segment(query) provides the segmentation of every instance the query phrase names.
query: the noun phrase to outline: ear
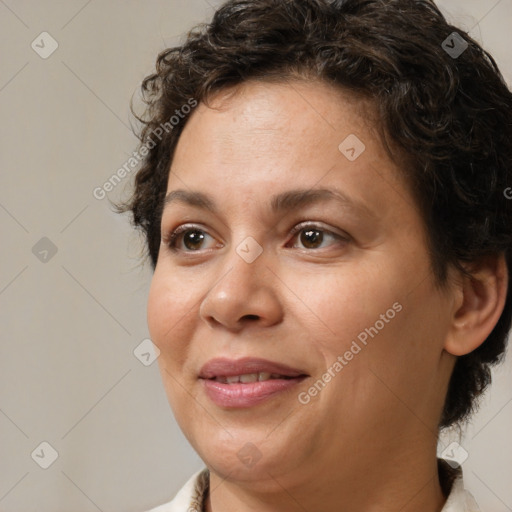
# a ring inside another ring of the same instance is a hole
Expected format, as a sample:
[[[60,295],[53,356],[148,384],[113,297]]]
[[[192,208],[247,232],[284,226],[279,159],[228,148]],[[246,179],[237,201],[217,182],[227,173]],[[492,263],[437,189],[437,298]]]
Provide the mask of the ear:
[[[476,263],[464,267],[471,273],[471,277],[461,274],[458,282],[451,326],[445,342],[444,349],[452,355],[461,356],[470,353],[481,345],[487,338],[497,323],[503,311],[506,299],[508,283],[508,274],[505,257],[503,253],[498,256],[488,256]]]

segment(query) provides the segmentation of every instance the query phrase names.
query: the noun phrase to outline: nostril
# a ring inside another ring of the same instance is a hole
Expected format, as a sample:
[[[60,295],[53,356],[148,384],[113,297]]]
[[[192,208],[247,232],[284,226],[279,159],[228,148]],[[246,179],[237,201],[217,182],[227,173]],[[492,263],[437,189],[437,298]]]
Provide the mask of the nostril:
[[[252,315],[245,315],[244,318],[251,319],[251,320],[255,320],[259,319],[259,316],[258,315],[254,315],[250,314]]]

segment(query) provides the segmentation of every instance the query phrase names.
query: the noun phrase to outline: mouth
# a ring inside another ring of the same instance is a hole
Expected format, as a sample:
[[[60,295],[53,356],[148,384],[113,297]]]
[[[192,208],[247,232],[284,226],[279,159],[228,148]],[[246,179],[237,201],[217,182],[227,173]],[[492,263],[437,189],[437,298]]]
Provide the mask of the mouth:
[[[252,407],[290,390],[310,375],[301,370],[279,363],[262,359],[248,358],[233,360],[222,358],[217,358],[210,361],[203,366],[199,374],[199,378],[203,383],[206,394],[217,406],[225,408],[243,408]]]
[[[303,370],[291,367],[285,364],[263,359],[246,357],[241,359],[215,358],[207,362],[201,369],[199,373],[199,378],[206,379],[212,379],[223,378],[228,379],[233,378],[246,379],[240,382],[255,382],[261,380],[267,380],[275,378],[294,378],[307,375]],[[234,379],[233,382],[238,382]]]
[[[273,374],[266,372],[261,372],[257,373],[229,376],[217,376],[207,380],[212,380],[217,382],[221,382],[227,384],[243,383],[243,384],[273,380],[280,379],[289,380],[295,378],[289,376],[277,374]]]

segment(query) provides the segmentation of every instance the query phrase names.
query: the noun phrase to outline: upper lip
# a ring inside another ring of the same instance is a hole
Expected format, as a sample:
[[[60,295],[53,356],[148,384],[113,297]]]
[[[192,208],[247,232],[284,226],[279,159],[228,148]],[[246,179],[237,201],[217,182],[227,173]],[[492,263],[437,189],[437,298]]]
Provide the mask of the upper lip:
[[[215,358],[208,361],[201,369],[199,373],[199,378],[210,379],[222,376],[227,377],[265,372],[273,374],[277,374],[290,377],[297,377],[307,375],[303,371],[283,364],[263,359],[247,357],[242,359]]]

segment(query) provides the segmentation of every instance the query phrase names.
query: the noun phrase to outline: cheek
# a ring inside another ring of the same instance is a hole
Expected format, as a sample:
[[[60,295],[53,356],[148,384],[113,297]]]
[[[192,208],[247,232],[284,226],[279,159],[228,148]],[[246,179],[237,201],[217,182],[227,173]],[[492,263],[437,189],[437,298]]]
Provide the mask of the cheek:
[[[190,399],[190,395],[184,393],[185,382],[183,372],[186,366],[192,327],[189,315],[198,314],[193,305],[198,301],[186,291],[190,288],[181,284],[169,276],[177,275],[157,268],[153,276],[149,292],[147,306],[147,322],[151,340],[160,349],[160,354],[157,360],[168,399],[172,409],[180,416],[179,412]]]
[[[365,268],[361,267],[354,269],[347,266],[347,270],[338,268],[312,275],[306,280],[295,281],[300,283],[294,291],[299,300],[298,307],[303,310],[309,319],[308,330],[321,343],[323,354],[331,358],[344,353],[350,346],[353,340],[371,338],[367,330],[374,334],[376,322],[378,331],[383,333],[399,314],[396,310],[401,308],[397,305],[392,307],[400,298],[399,287],[383,277],[386,273]],[[380,318],[384,314],[384,321]]]
[[[147,305],[147,322],[152,341],[160,347],[165,327],[170,325],[173,308],[170,305],[170,296],[165,292],[165,288],[162,284],[156,272],[151,282]]]
[[[417,412],[418,417],[423,417],[418,404],[427,404],[437,387],[439,361],[442,353],[442,346],[447,327],[447,306],[440,295],[432,288],[432,284],[428,280],[411,291],[403,291],[399,296],[400,309],[394,316],[374,337],[369,336],[365,347],[362,353],[367,370],[366,373],[372,397],[383,404],[387,403],[390,408],[405,408],[402,413],[409,409]],[[375,323],[373,327],[383,326]],[[426,415],[423,421],[428,421]]]
[[[342,357],[335,382],[324,395],[322,400],[332,393],[332,399],[338,401],[351,401],[344,392],[348,387],[357,391],[358,400],[374,402],[396,400],[379,379],[384,380],[391,389],[398,390],[406,397],[423,389],[431,381],[440,352],[439,342],[442,338],[446,323],[442,317],[443,306],[429,279],[421,281],[423,267],[419,264],[415,272],[406,272],[408,263],[397,258],[383,263],[374,261],[345,269],[339,268],[301,281],[296,296],[306,298],[308,323],[307,328],[326,369],[332,368],[338,357]]]
[[[162,352],[162,356],[170,350],[179,350],[179,340],[184,339],[183,330],[187,328],[187,314],[193,314],[193,304],[197,301],[187,293],[188,287],[171,278],[172,274],[157,268],[152,280],[149,292],[147,307],[147,323],[151,338]]]

